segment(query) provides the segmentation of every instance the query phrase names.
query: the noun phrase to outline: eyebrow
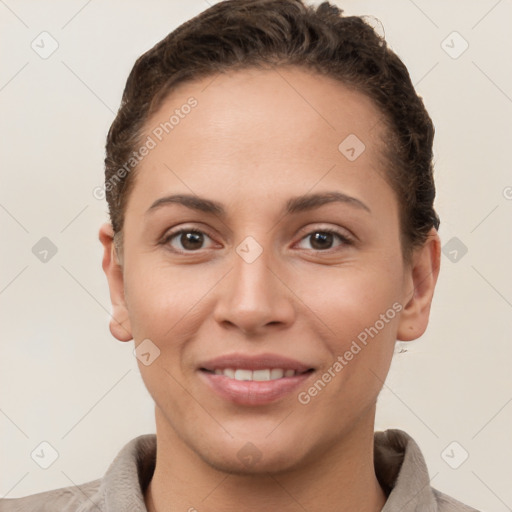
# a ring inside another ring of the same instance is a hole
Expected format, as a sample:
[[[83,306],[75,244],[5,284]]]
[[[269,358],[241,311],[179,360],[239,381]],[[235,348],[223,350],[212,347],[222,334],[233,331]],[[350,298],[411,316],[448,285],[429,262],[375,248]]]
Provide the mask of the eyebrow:
[[[285,207],[285,214],[292,214],[311,210],[332,202],[339,202],[371,213],[370,208],[360,200],[356,198],[340,192],[331,192],[310,194],[294,197],[288,200]],[[169,204],[180,204],[188,208],[215,215],[225,219],[227,213],[221,203],[194,195],[182,194],[177,194],[160,198],[154,202],[146,212],[147,214]]]

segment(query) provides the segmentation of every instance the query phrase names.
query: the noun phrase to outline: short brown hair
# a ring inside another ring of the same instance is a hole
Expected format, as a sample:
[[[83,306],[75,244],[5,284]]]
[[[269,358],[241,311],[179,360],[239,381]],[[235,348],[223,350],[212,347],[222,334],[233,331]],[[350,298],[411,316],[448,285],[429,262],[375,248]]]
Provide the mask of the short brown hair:
[[[106,193],[114,234],[122,234],[126,203],[134,178],[134,172],[119,173],[141,141],[143,126],[177,84],[222,72],[251,67],[296,65],[336,79],[342,83],[370,97],[381,111],[387,128],[384,155],[388,164],[385,176],[399,199],[402,246],[405,258],[409,256],[413,247],[424,243],[431,228],[438,229],[440,220],[433,206],[435,191],[432,162],[434,127],[421,98],[416,93],[405,65],[386,43],[361,16],[343,16],[342,10],[326,1],[316,7],[305,5],[302,0],[226,0],[212,6],[180,26],[137,59],[128,77],[119,110],[107,135],[105,167]]]

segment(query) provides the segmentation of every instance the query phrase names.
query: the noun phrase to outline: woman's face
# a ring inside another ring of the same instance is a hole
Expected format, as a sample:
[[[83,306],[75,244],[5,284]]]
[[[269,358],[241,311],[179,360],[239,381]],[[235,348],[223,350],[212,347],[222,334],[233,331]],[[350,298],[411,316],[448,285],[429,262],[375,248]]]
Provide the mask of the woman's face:
[[[385,180],[382,153],[384,129],[380,113],[368,98],[334,81],[294,67],[275,71],[243,70],[184,84],[174,91],[146,125],[147,155],[142,158],[127,205],[124,226],[123,272],[110,276],[115,318],[124,326],[110,327],[119,340],[134,339],[145,355],[137,361],[145,384],[155,402],[158,435],[177,440],[211,466],[230,471],[277,471],[297,467],[333,451],[343,442],[373,427],[376,399],[388,371],[396,339],[414,339],[426,328],[426,317],[409,313],[414,286],[414,272],[402,263],[397,196]],[[174,195],[188,196],[188,206],[177,201]],[[338,200],[327,201],[328,194],[339,194]]]

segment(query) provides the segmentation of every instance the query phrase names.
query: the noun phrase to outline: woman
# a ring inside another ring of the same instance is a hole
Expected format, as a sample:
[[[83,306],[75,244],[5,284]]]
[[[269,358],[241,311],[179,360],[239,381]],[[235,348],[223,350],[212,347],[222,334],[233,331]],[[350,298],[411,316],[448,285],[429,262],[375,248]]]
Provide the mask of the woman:
[[[403,63],[360,17],[343,17],[340,10],[326,2],[314,9],[297,0],[230,0],[218,3],[178,28],[137,60],[127,82],[120,109],[107,137],[105,186],[111,221],[99,229],[113,310],[110,331],[120,341],[134,340],[142,378],[155,403],[156,435],[139,436],[124,447],[101,480],[0,503],[1,512],[37,510],[94,511],[235,510],[328,511],[475,511],[430,486],[428,471],[418,445],[398,428],[374,433],[376,401],[389,369],[396,341],[416,340],[426,329],[440,262],[439,220],[433,206],[435,194],[432,164],[433,125]]]

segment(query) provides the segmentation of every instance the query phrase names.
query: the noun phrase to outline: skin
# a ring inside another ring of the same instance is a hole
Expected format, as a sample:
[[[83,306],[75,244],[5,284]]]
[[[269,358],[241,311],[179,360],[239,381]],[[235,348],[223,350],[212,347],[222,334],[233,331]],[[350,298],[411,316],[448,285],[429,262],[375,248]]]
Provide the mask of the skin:
[[[409,264],[402,262],[398,199],[386,180],[382,154],[384,131],[380,113],[369,98],[333,80],[291,66],[278,70],[243,70],[187,83],[174,90],[146,126],[146,136],[193,95],[199,103],[140,163],[126,209],[122,256],[114,252],[111,225],[102,225],[99,236],[104,248],[103,268],[107,276],[113,308],[110,332],[121,341],[150,339],[160,350],[160,356],[147,366],[138,361],[143,380],[155,403],[157,458],[155,472],[144,497],[149,511],[179,510],[224,511],[260,511],[266,508],[284,511],[380,511],[387,499],[374,474],[373,438],[376,401],[388,372],[396,340],[414,340],[425,332],[439,269],[440,241],[434,228],[423,246],[415,250]],[[218,396],[205,385],[196,368],[201,361],[232,352],[248,354],[274,353],[294,358],[316,369],[301,389],[272,404],[257,406],[236,405]],[[362,331],[372,325],[397,302],[403,309],[307,404],[300,403],[296,394],[307,389],[343,354]],[[285,202],[293,196],[336,190],[362,201],[372,212],[348,203],[332,202],[311,210],[283,215]],[[222,203],[226,218],[171,203],[146,213],[155,200],[176,193],[192,194]],[[367,146],[355,161],[349,161],[337,147],[352,132]],[[249,264],[235,250],[248,235],[254,238],[264,251]],[[181,234],[161,244],[169,231],[187,227],[202,231],[205,237],[191,246]],[[262,457],[257,463],[245,465],[236,454],[250,441]],[[335,236],[315,242],[314,234],[331,227],[352,240],[349,244]]]

